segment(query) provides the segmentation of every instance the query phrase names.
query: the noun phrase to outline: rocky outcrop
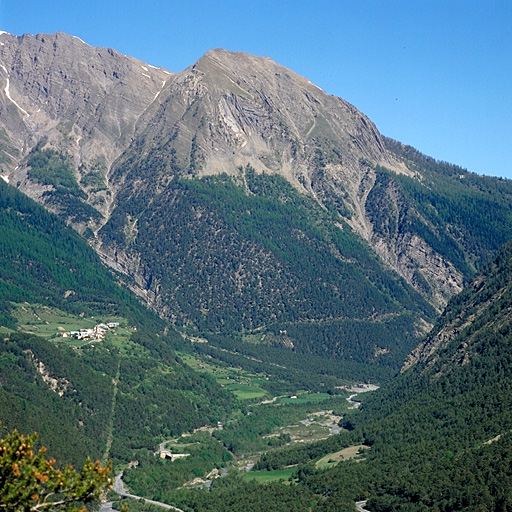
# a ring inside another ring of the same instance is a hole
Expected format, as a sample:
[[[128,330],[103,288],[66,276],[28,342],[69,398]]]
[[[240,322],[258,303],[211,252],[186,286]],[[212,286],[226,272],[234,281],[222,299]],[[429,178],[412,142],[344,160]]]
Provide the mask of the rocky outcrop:
[[[451,300],[436,326],[425,340],[409,355],[402,368],[402,373],[415,365],[422,364],[426,369],[442,363],[438,372],[445,372],[456,366],[464,365],[479,355],[485,345],[494,346],[498,339],[506,339],[509,335],[512,317],[512,246],[510,242],[503,247],[495,261],[487,265],[463,291]]]
[[[26,35],[19,37],[4,33],[0,37],[0,81],[2,85],[0,96],[1,157],[0,166],[3,175],[29,195],[43,202],[44,187],[27,178],[26,157],[38,145],[60,151],[72,157],[74,176],[86,193],[87,201],[107,217],[111,194],[108,174],[112,164],[128,145],[133,136],[138,118],[160,92],[172,74],[121,54],[112,49],[95,48],[74,37],[61,33],[50,35]]]

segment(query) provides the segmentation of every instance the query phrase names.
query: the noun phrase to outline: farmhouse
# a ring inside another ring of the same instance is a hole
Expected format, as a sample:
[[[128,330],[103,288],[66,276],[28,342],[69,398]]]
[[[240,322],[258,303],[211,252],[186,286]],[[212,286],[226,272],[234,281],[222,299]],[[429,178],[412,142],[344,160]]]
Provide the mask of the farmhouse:
[[[160,458],[163,459],[170,459],[172,463],[173,462],[178,459],[185,458],[191,455],[187,453],[185,453],[175,454],[168,450],[162,450],[160,453]]]

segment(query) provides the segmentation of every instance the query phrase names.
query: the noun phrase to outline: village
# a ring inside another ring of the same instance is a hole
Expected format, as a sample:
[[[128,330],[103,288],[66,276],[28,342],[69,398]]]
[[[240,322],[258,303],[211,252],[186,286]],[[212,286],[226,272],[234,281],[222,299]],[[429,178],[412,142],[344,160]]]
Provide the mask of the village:
[[[81,329],[77,331],[71,331],[65,332],[61,335],[65,338],[70,337],[79,340],[96,341],[100,341],[104,339],[107,332],[115,329],[120,326],[119,322],[108,322],[106,323],[98,323],[95,327],[88,329]]]

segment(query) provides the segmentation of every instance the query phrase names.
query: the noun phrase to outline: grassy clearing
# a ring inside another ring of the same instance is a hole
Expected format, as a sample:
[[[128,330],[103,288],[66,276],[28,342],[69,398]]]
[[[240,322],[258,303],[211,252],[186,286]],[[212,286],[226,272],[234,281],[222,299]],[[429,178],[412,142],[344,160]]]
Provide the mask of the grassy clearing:
[[[278,470],[270,471],[262,470],[264,471],[253,471],[247,472],[244,476],[244,480],[255,480],[259,483],[267,483],[282,480],[288,481],[291,475],[295,472],[296,468],[292,467]]]
[[[227,389],[235,394],[238,399],[244,400],[255,399],[264,397],[267,394],[265,390],[254,386],[250,386],[246,385],[233,383],[225,386]]]
[[[319,469],[326,469],[335,465],[342,461],[356,458],[364,456],[361,454],[370,447],[363,445],[354,445],[356,446],[351,446],[337,452],[332,453],[325,456],[316,462],[315,466]]]
[[[214,378],[219,385],[234,393],[237,398],[244,400],[256,400],[270,397],[265,389],[271,377],[264,373],[252,373],[241,368],[226,365],[226,364],[211,357],[201,357],[195,354],[191,354],[187,352],[179,352],[178,355],[186,364],[199,373],[205,373]],[[276,398],[274,402],[276,405],[283,404],[294,404],[298,405],[309,404],[319,404],[324,401],[328,401],[334,398],[331,394],[319,392],[315,393],[310,393],[303,389],[287,389],[287,395]]]
[[[96,324],[95,320],[90,318],[75,316],[66,313],[57,309],[39,304],[16,304],[14,315],[21,330],[43,337],[51,339],[62,337],[62,333],[67,331],[91,328]]]
[[[266,337],[266,334],[262,334],[258,333],[259,334],[247,334],[242,337],[243,341],[247,343],[258,344],[259,344],[263,343]]]
[[[125,318],[112,316],[104,317],[89,317],[72,315],[55,308],[39,304],[22,303],[24,304],[14,304],[15,308],[14,314],[20,330],[45,338],[60,345],[78,348],[97,343],[103,343],[116,348],[122,352],[129,351],[134,352],[144,350],[130,340],[132,331]],[[64,339],[63,334],[67,332],[94,328],[98,323],[116,322],[120,324],[117,328],[107,332],[104,341],[77,340],[70,337]]]
[[[181,359],[193,369],[201,373],[207,373],[216,380],[218,384],[235,394],[236,397],[243,400],[252,400],[262,398],[267,396],[267,392],[261,387],[262,383],[266,381],[266,376],[251,373],[241,369],[215,363],[213,359],[207,360],[185,353],[179,353]]]

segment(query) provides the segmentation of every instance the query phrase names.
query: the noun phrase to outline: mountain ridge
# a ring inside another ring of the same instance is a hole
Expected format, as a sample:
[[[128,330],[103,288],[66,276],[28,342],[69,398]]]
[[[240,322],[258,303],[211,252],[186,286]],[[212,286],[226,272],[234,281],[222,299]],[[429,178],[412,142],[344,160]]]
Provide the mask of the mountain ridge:
[[[68,154],[72,160],[73,174],[78,177],[93,175],[97,182],[103,182],[113,161],[119,156],[133,134],[136,120],[161,89],[170,72],[155,68],[110,49],[92,47],[75,37],[59,32],[52,35],[25,35],[20,37],[1,34],[0,59],[10,94],[4,92],[0,113],[4,127],[2,141],[4,174],[33,198],[49,206],[44,194],[52,191],[29,179],[22,160],[39,144]],[[84,186],[91,197],[89,201],[102,215],[108,211],[108,195],[96,182],[96,187]],[[137,80],[145,80],[144,88]],[[49,208],[58,211],[58,205]]]
[[[397,298],[391,288],[408,289],[395,304],[397,316],[412,314],[412,331],[423,332],[431,320],[424,302],[439,312],[475,271],[512,233],[512,183],[476,176],[462,169],[431,162],[381,135],[373,123],[349,103],[326,93],[306,79],[268,58],[220,50],[211,50],[189,68],[174,74],[109,50],[93,48],[70,36],[59,34],[20,37],[1,34],[0,59],[9,88],[0,92],[0,175],[62,217],[87,239],[108,265],[125,274],[127,284],[162,315],[180,325],[198,329],[227,322],[239,333],[249,324],[229,322],[221,305],[238,296],[222,288],[230,282],[241,296],[251,289],[253,309],[268,312],[257,328],[275,325],[274,307],[286,313],[278,330],[286,330],[291,319],[311,320],[297,312],[308,302],[313,312],[324,302],[334,305],[325,317],[351,317],[333,312],[345,293],[352,300],[371,284],[373,299],[383,293],[391,304]],[[312,289],[285,307],[275,292],[272,275],[279,268],[283,289]],[[193,276],[214,263],[221,286],[206,287],[207,280],[196,283]],[[303,205],[307,225],[290,230],[295,221],[284,205]],[[324,257],[334,273],[320,281],[313,270]],[[369,260],[386,276],[384,285],[366,274]],[[341,341],[321,330],[307,336],[329,338],[332,348]],[[239,266],[224,265],[226,255],[239,259]],[[341,277],[349,266],[358,284]],[[308,254],[308,259],[291,258],[290,254]],[[176,254],[180,254],[182,266],[175,269]],[[174,281],[165,274],[171,270],[180,280]],[[243,219],[254,208],[255,220]],[[247,209],[232,217],[242,203]],[[271,227],[263,237],[256,231]],[[237,201],[230,208],[221,202]],[[266,254],[258,262],[255,254]],[[357,257],[350,256],[357,245]],[[375,354],[381,352],[376,340]]]
[[[443,370],[437,372],[446,371],[449,366],[463,366],[469,363],[470,359],[475,356],[475,351],[472,346],[480,336],[480,331],[490,329],[495,330],[498,336],[503,336],[509,329],[507,325],[510,321],[510,297],[511,293],[509,284],[510,272],[510,263],[512,259],[512,244],[508,243],[500,251],[496,258],[485,266],[477,277],[455,298],[451,301],[438,321],[438,325],[408,357],[403,366],[401,372],[417,366],[425,366],[424,372],[437,365],[440,353],[452,350],[452,357]],[[455,351],[453,344],[457,344]]]

